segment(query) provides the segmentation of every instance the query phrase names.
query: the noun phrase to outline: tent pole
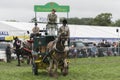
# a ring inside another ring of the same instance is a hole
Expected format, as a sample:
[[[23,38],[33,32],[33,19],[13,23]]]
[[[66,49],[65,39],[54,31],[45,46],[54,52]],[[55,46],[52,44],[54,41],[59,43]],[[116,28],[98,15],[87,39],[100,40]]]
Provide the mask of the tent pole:
[[[67,20],[69,17],[69,15],[67,11]]]
[[[37,22],[37,13],[35,11],[35,22]]]

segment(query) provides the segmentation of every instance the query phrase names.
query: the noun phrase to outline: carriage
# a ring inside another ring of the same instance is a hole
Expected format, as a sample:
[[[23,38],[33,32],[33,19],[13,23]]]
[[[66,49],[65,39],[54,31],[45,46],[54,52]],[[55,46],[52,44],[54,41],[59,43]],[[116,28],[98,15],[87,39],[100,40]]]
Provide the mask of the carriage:
[[[43,58],[46,54],[46,47],[49,42],[55,39],[56,36],[52,36],[46,35],[42,36],[44,35],[37,35],[39,36],[34,36],[32,46],[33,46],[32,53],[33,58],[32,63],[32,71],[34,75],[37,75],[38,73],[38,69],[45,69],[49,66],[49,62],[48,61],[46,57],[46,59],[43,63]]]
[[[63,75],[67,75],[68,73],[68,65],[69,61],[66,58],[68,51],[64,51],[66,47],[64,44],[65,44],[65,42],[66,38],[64,34],[62,34],[58,37],[58,35],[47,35],[46,33],[49,33],[49,29],[45,29],[47,30],[40,30],[41,34],[42,33],[42,32],[46,34],[44,35],[40,35],[42,34],[35,35],[33,38],[32,47],[32,71],[34,75],[37,75],[38,73],[38,69],[46,69],[46,67],[50,76],[52,74],[52,70],[55,74],[57,72],[57,68],[59,68],[61,71]],[[68,18],[69,6],[60,6],[57,4],[53,2],[50,2],[45,5],[41,5],[41,6],[36,5],[34,6],[35,16],[36,21],[34,22],[37,22],[37,12],[49,12],[54,8],[59,12],[67,12],[67,16]],[[55,24],[53,24],[49,23],[49,24],[53,25],[57,25]],[[56,41],[56,37],[59,38]],[[61,9],[58,8],[60,7]],[[45,9],[40,9],[43,8]],[[54,72],[53,70],[54,68]]]
[[[49,42],[54,41],[55,41],[55,40],[57,36],[55,35],[47,35],[46,32],[46,30],[40,30],[40,34],[35,35],[33,38],[32,45],[32,52],[31,50],[32,56],[32,71],[34,75],[38,75],[38,69],[45,69],[45,70],[49,67],[50,63],[49,58],[51,57],[46,57],[48,53],[47,50],[47,46]],[[63,75],[67,75],[68,71],[68,65],[65,71],[64,73],[63,71],[64,63],[62,59],[60,62],[59,60],[58,68],[62,70],[60,71],[63,72]],[[41,33],[45,33],[44,35],[41,35]],[[67,61],[67,65],[69,63],[68,59]],[[52,70],[54,68],[53,64],[52,66]],[[53,54],[55,54],[54,52]]]

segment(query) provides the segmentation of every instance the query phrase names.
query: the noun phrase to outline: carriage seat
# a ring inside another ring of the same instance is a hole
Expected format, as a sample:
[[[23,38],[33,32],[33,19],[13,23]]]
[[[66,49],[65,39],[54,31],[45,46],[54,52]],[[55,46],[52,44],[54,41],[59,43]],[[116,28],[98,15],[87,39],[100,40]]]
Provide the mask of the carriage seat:
[[[27,48],[23,48],[24,50],[31,53],[33,51]]]
[[[30,40],[34,38],[35,37],[41,36],[41,33],[31,33],[30,36]]]

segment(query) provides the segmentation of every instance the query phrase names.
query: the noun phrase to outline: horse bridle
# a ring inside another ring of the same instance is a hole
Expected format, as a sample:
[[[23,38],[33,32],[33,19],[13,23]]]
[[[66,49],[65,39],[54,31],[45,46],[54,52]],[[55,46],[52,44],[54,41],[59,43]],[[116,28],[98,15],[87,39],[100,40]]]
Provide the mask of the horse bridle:
[[[64,53],[65,51],[64,50],[62,51],[58,49],[57,48],[55,43],[55,51],[57,51],[59,53]],[[64,47],[62,43],[62,42],[61,40],[61,45]],[[56,44],[58,42],[57,40]]]

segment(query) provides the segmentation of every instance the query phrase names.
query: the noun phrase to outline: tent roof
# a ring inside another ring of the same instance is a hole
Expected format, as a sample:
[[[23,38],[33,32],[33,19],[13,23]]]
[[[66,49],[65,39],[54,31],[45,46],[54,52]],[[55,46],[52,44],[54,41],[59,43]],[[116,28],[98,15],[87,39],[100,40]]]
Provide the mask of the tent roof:
[[[96,38],[118,38],[118,32],[117,34],[116,29],[120,29],[119,27],[109,27],[101,26],[103,27],[99,26],[95,26],[83,25],[70,25],[71,37],[83,37]]]
[[[116,32],[116,29],[119,29],[120,31],[120,28],[118,27],[112,27],[100,26],[96,26],[82,25],[68,25],[70,29],[70,37],[79,37],[94,38],[118,38],[119,34],[120,33]],[[22,31],[22,33],[26,33],[24,32],[23,31],[31,31],[34,26],[34,23],[17,22],[10,22],[0,21],[0,27],[3,29],[0,29],[1,30],[6,30],[6,29],[11,32],[11,31],[15,32],[19,32],[19,31],[21,32]],[[38,23],[38,27],[41,29],[45,28],[46,24]],[[57,26],[61,26],[61,24],[60,24]]]

